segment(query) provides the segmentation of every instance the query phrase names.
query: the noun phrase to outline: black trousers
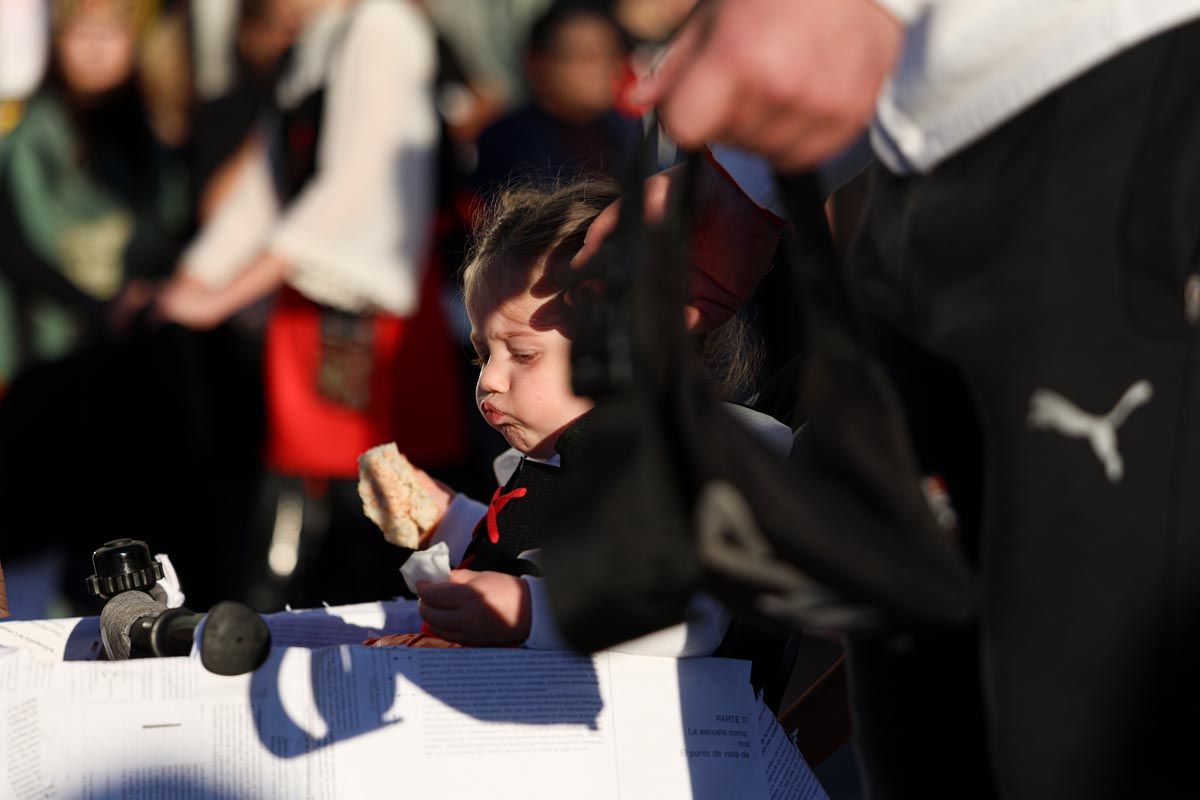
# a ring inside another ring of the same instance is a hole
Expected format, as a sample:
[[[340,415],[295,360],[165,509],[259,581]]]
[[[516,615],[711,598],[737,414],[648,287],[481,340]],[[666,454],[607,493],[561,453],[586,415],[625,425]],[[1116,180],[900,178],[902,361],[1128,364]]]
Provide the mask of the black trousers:
[[[962,518],[961,537],[977,568],[980,605],[976,631],[853,639],[850,649],[856,740],[870,797],[1079,798],[1195,796],[1200,674],[1200,72],[1200,23],[1188,24],[1128,50],[1074,81],[925,176],[898,177],[876,167],[864,224],[849,263],[852,290],[882,332],[881,347],[911,411],[915,441],[925,469],[945,476]]]

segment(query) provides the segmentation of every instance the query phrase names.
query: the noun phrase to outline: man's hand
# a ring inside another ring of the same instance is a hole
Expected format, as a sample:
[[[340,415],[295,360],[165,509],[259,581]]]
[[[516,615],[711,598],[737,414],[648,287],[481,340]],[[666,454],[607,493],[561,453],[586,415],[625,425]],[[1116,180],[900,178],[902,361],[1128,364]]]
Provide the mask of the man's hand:
[[[480,572],[459,569],[451,572],[449,581],[441,583],[420,582],[417,586],[420,614],[435,635],[447,640],[471,646],[502,646],[520,644],[528,638],[532,621],[531,600],[527,584],[520,577],[496,572]]]
[[[904,35],[903,25],[871,0],[715,0],[692,17],[676,39],[659,69],[641,82],[629,96],[633,103],[659,106],[665,126],[682,146],[694,149],[711,142],[727,143],[765,156],[786,172],[809,168],[840,151],[858,136],[873,115],[878,92],[900,56]]]
[[[692,276],[691,299],[685,310],[686,324],[691,331],[707,331],[729,319],[751,295],[770,267],[782,226],[750,201],[730,179],[705,161],[698,185],[698,216],[694,225],[693,249],[694,271]],[[648,220],[659,221],[665,212],[669,193],[681,174],[682,164],[653,176],[645,182],[645,212]],[[615,203],[602,212],[588,229],[585,245],[571,262],[573,266],[581,265],[593,256],[600,244],[616,227],[620,207]]]

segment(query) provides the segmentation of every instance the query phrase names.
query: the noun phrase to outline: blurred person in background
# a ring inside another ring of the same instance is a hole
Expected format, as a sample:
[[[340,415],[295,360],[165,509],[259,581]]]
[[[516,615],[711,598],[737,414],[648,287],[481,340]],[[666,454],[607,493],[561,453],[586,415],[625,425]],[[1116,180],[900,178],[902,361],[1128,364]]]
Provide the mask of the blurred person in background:
[[[253,602],[261,608],[374,599],[395,593],[397,559],[369,528],[356,493],[357,454],[390,439],[425,464],[444,465],[461,459],[464,438],[455,359],[438,301],[439,274],[426,268],[433,208],[437,126],[433,103],[434,49],[432,33],[417,8],[404,0],[273,0],[266,11],[297,33],[274,94],[274,109],[260,127],[252,151],[225,200],[185,252],[175,275],[157,298],[157,314],[192,329],[210,329],[240,310],[274,295],[266,332],[264,370],[268,432],[265,459],[277,491],[268,494],[270,524],[264,527],[265,570]]]
[[[623,82],[622,89],[617,99],[619,109],[625,113],[641,115],[649,111],[649,107],[630,102],[628,89],[632,88],[633,78],[647,75],[652,69],[671,37],[687,18],[697,4],[697,0],[613,0],[613,13],[616,20],[629,37],[631,54],[629,60],[630,79]],[[660,162],[664,168],[672,163],[661,156]]]
[[[0,147],[3,139],[19,122],[24,106],[24,102],[35,90],[44,72],[49,50],[48,23],[48,8],[44,0],[10,0],[0,4]],[[0,396],[15,369],[18,356],[17,339],[17,317],[12,292],[5,280],[0,276]]]
[[[152,127],[135,68],[137,35],[148,14],[150,4],[133,0],[62,0],[53,4],[53,57],[43,86],[29,101],[21,122],[0,147],[0,224],[7,238],[3,267],[18,293],[25,328],[24,357],[29,363],[59,358],[100,335],[138,291],[137,282],[167,274],[188,225],[187,178],[179,164],[171,160]]]
[[[140,86],[146,102],[149,123],[158,141],[181,155],[191,142],[193,132],[192,119],[192,108],[194,104],[193,77],[191,65],[191,49],[189,45],[187,4],[186,0],[161,3],[159,11],[147,25],[137,53],[137,64]]]
[[[17,125],[25,102],[34,91],[42,78],[49,55],[49,38],[46,34],[49,24],[49,8],[46,0],[6,0],[0,3],[0,140]]]
[[[471,221],[476,210],[475,193],[470,179],[477,161],[476,142],[479,133],[501,110],[490,93],[487,84],[471,73],[450,41],[438,30],[437,43],[438,68],[435,83],[435,94],[439,125],[436,220],[429,254],[447,280],[443,286],[441,299],[457,352],[460,381],[463,386],[473,385],[478,374],[471,363],[474,352],[469,340],[470,326],[462,300],[459,277],[470,236]],[[479,495],[488,491],[494,482],[493,461],[507,446],[501,437],[481,420],[469,398],[464,395],[461,399],[467,430],[467,455],[464,463],[447,479]]]
[[[475,184],[484,191],[516,175],[565,177],[563,173],[602,172],[618,177],[621,165],[638,138],[641,128],[638,119],[623,116],[615,110],[618,88],[628,76],[629,42],[605,3],[565,0],[554,4],[531,27],[526,47],[524,66],[533,97],[531,102],[494,123],[480,135]]]
[[[19,125],[0,142],[0,274],[13,292],[15,357],[9,363],[11,381],[0,405],[0,496],[4,511],[4,549],[14,587],[33,584],[19,593],[23,615],[46,616],[55,587],[56,558],[45,554],[58,545],[70,560],[68,586],[81,587],[89,552],[106,539],[161,530],[173,452],[184,462],[190,449],[175,436],[177,418],[186,401],[173,371],[181,363],[174,341],[123,337],[134,312],[149,299],[149,282],[169,273],[190,221],[186,174],[152,127],[138,68],[141,36],[147,30],[158,4],[136,0],[59,0],[51,4],[51,60],[43,83],[25,105]],[[64,487],[69,487],[71,502],[63,502]]]
[[[195,128],[192,147],[192,168],[197,190],[197,218],[202,224],[208,220],[237,183],[237,174],[255,154],[255,126],[265,111],[270,109],[283,58],[296,36],[294,16],[277,10],[277,0],[212,0],[190,4],[190,23],[195,79]]]
[[[420,0],[423,6],[442,37],[460,60],[478,95],[479,107],[476,117],[480,119],[523,104],[527,95],[522,66],[523,50],[530,26],[551,4],[553,0]]]
[[[47,34],[49,10],[46,0],[5,0],[0,6],[0,139],[12,130],[20,119],[23,103],[33,92],[42,78],[48,58],[49,42]]]
[[[617,20],[635,42],[659,46],[663,45],[676,30],[696,5],[697,0],[613,0],[613,11]]]

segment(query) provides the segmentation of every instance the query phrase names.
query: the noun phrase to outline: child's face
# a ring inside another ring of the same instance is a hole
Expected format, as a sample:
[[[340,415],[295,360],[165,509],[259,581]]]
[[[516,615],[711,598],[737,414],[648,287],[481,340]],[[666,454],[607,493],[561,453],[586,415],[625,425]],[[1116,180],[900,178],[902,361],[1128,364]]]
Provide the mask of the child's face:
[[[573,395],[570,384],[570,342],[559,329],[533,325],[529,322],[546,300],[535,298],[526,292],[490,311],[480,320],[473,320],[471,338],[482,365],[476,389],[477,405],[487,422],[502,434],[512,447],[534,458],[546,458],[553,454],[558,436],[564,428],[592,407],[592,400]]]

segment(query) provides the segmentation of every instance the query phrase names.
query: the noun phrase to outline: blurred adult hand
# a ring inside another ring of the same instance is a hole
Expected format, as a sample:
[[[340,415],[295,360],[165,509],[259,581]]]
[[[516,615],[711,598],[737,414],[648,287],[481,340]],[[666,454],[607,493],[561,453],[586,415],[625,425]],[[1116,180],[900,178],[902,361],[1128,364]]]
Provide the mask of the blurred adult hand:
[[[904,25],[871,0],[713,0],[689,19],[656,72],[644,78],[628,97],[635,104],[658,105],[666,128],[681,145],[692,150],[710,142],[723,142],[766,156],[782,171],[806,169],[846,147],[863,129],[873,115],[877,93],[899,57],[904,39]]]
[[[220,324],[227,315],[219,293],[214,291],[200,281],[185,274],[179,274],[168,281],[160,292],[155,305],[156,316],[163,321],[171,322],[197,330],[208,330]]]
[[[283,285],[289,266],[284,259],[265,250],[228,284],[219,290],[210,289],[206,284],[181,271],[166,284],[156,303],[156,311],[159,319],[199,330],[206,330],[215,327],[237,312],[273,292]]]
[[[730,318],[750,296],[770,267],[783,223],[757,207],[731,180],[706,160],[698,182],[697,216],[692,246],[694,266],[691,287],[691,299],[685,310],[685,320],[690,331],[708,331]],[[660,221],[666,210],[668,197],[682,174],[680,165],[653,176],[645,182],[645,212],[648,221]],[[589,228],[584,246],[572,261],[572,266],[579,267],[593,256],[603,241],[617,226],[620,203],[614,203],[602,212]]]
[[[471,646],[503,646],[520,644],[528,638],[532,621],[531,600],[528,585],[519,577],[503,573],[460,569],[451,571],[449,581],[438,583],[418,582],[419,613],[437,637]]]
[[[105,312],[108,325],[111,331],[118,336],[127,332],[134,320],[155,298],[155,288],[150,282],[140,279],[134,279],[107,305]]]

